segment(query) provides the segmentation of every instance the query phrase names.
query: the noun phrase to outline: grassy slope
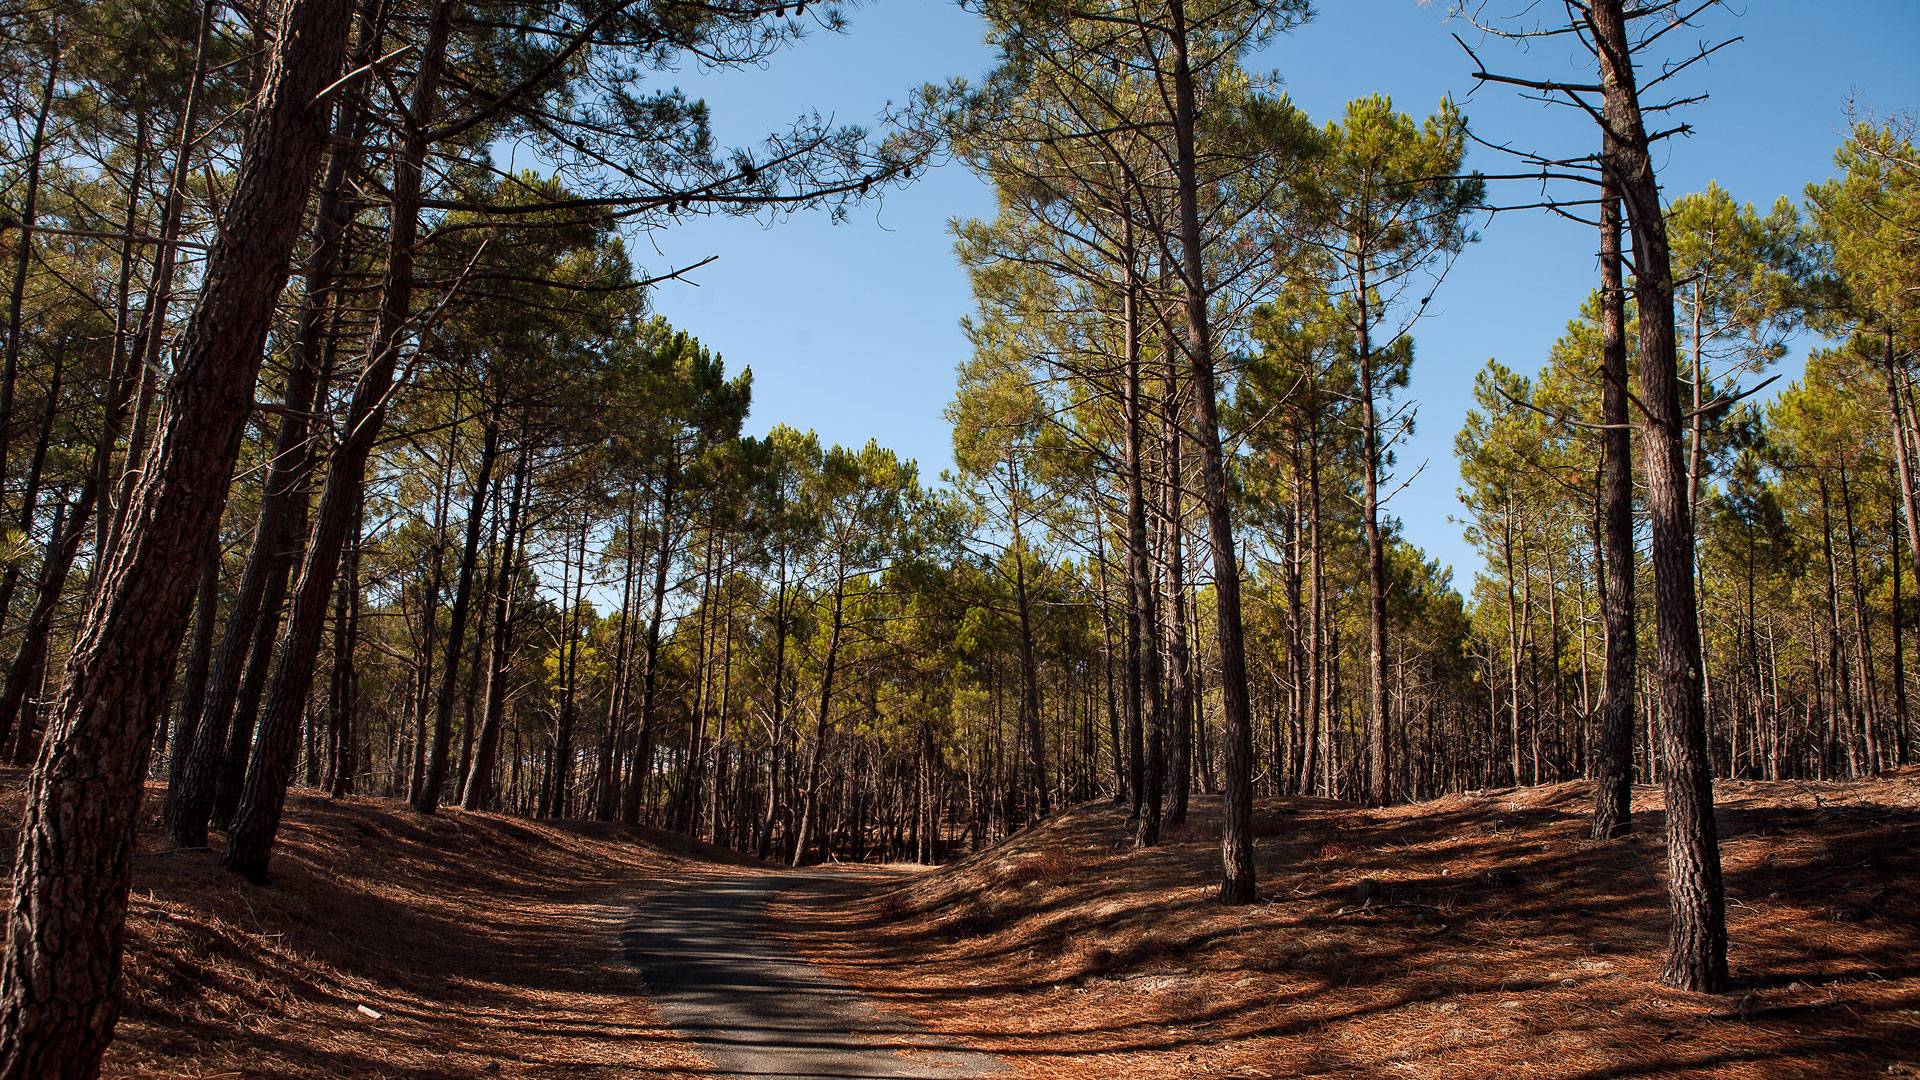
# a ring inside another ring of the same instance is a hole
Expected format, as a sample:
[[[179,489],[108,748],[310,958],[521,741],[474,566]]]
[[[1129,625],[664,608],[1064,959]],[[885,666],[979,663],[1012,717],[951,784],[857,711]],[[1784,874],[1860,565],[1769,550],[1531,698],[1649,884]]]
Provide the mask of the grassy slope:
[[[1595,1077],[1625,1075],[1843,1076],[1920,1072],[1920,771],[1851,785],[1725,783],[1718,787],[1737,991],[1724,997],[1678,994],[1654,983],[1666,925],[1658,791],[1637,789],[1639,836],[1599,845],[1583,837],[1589,788],[1580,784],[1462,796],[1375,812],[1303,799],[1264,801],[1259,819],[1261,903],[1229,910],[1211,902],[1217,867],[1217,801],[1204,799],[1194,820],[1163,848],[1141,851],[1127,843],[1125,812],[1104,806],[1076,808],[1001,846],[840,911],[793,903],[780,910],[792,940],[842,975],[933,1026],[1007,1058],[1021,1075],[1054,1077],[1323,1076]]]
[[[387,801],[293,795],[269,886],[254,887],[217,868],[213,851],[169,851],[157,830],[158,790],[147,798],[128,926],[125,1010],[105,1068],[108,1076],[434,1077],[671,1075],[701,1067],[656,1020],[637,976],[618,953],[619,929],[633,900],[658,887],[713,869],[711,852],[686,853],[685,842],[609,825],[534,822],[451,810],[429,820]],[[18,805],[20,773],[0,773],[10,810]],[[376,1021],[358,1012],[362,1004],[382,1014]]]

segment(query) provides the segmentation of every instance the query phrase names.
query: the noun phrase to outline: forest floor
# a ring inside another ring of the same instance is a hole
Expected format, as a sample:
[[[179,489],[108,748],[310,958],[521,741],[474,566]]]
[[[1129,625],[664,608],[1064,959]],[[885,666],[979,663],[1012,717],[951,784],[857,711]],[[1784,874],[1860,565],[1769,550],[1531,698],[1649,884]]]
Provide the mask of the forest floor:
[[[213,851],[172,851],[158,832],[159,790],[148,792],[130,902],[124,1013],[106,1065],[108,1077],[695,1077],[819,1073],[820,1052],[842,1056],[843,1075],[1107,1078],[1782,1076],[1920,1075],[1920,769],[1856,784],[1718,784],[1736,989],[1721,996],[1678,994],[1654,983],[1666,926],[1658,791],[1636,788],[1638,834],[1612,844],[1585,841],[1586,784],[1485,792],[1374,812],[1316,799],[1263,800],[1257,821],[1262,900],[1247,909],[1216,905],[1218,800],[1198,799],[1192,820],[1156,850],[1131,847],[1124,809],[1080,806],[992,850],[933,872],[838,867],[797,875],[645,830],[448,811],[428,820],[391,801],[293,795],[270,885],[251,886],[217,868]],[[7,824],[18,807],[21,773],[0,770]]]
[[[355,798],[333,801],[297,790],[291,797],[269,885],[253,886],[215,866],[216,850],[173,850],[158,828],[164,788],[153,786],[144,803],[128,921],[123,1013],[104,1068],[108,1077],[581,1077],[685,1076],[708,1072],[682,1036],[662,1025],[638,972],[626,962],[620,937],[636,905],[656,891],[738,869],[742,860],[662,834],[602,824],[537,822],[451,810],[423,819],[393,801]],[[5,858],[11,859],[23,773],[0,769]]]
[[[1671,992],[1655,983],[1666,928],[1659,791],[1635,789],[1636,835],[1599,844],[1583,838],[1591,787],[1577,784],[1480,793],[1375,811],[1313,799],[1262,800],[1257,821],[1261,901],[1243,909],[1216,905],[1218,800],[1198,800],[1191,820],[1159,849],[1133,849],[1124,811],[1100,805],[1069,810],[1010,842],[933,873],[871,884],[862,895],[826,904],[803,892],[776,901],[773,911],[790,943],[879,1003],[1010,1065],[1013,1075],[1050,1078],[1507,1077],[1699,1076],[1786,1077],[1920,1075],[1920,770],[1853,784],[1717,784],[1735,990],[1715,996]]]

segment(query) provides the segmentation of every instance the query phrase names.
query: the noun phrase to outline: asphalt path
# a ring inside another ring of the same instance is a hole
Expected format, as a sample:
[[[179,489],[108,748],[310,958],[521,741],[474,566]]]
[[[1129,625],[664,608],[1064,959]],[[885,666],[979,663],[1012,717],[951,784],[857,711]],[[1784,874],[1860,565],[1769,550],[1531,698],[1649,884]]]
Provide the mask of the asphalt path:
[[[666,1023],[688,1037],[719,1076],[808,1080],[969,1080],[1001,1073],[1005,1066],[991,1056],[970,1051],[901,1014],[880,1008],[856,989],[795,954],[769,931],[767,904],[774,894],[799,885],[828,897],[854,883],[837,873],[750,874],[701,881],[652,897],[637,908],[622,935],[626,959],[640,969]]]

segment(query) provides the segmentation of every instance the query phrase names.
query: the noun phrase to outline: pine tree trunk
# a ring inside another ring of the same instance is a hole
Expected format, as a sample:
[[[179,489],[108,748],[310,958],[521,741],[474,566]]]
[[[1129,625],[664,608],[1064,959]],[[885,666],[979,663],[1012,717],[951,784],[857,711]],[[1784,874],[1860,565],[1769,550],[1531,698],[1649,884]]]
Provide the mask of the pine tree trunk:
[[[54,107],[62,61],[60,28],[56,22],[52,36],[55,46],[51,54],[27,150],[25,186],[8,301],[7,340],[3,363],[0,367],[0,481],[4,481],[9,450],[24,326],[23,311],[27,280],[32,266],[34,230],[38,222],[39,190],[47,142],[47,128]]]
[[[183,847],[206,847],[209,821],[220,807],[219,824],[227,824],[238,795],[246,755],[293,562],[297,559],[306,522],[307,494],[305,483],[314,462],[309,438],[330,352],[328,317],[343,260],[348,216],[347,183],[359,159],[360,108],[348,103],[334,129],[340,140],[329,154],[317,202],[310,263],[284,391],[285,412],[280,417],[247,562],[227,616],[200,708],[183,714],[171,761],[163,824],[174,842]],[[363,14],[354,59],[365,57],[374,44]],[[246,733],[235,752],[230,728],[236,716],[244,716]]]
[[[1677,369],[1663,358],[1675,356],[1674,287],[1666,226],[1639,102],[1623,0],[1591,0],[1589,18],[1600,62],[1606,121],[1616,140],[1611,162],[1633,235],[1640,352],[1643,395],[1640,426],[1646,461],[1648,511],[1652,526],[1659,697],[1662,716],[1668,852],[1669,954],[1661,976],[1663,984],[1708,993],[1727,986],[1725,912],[1709,761],[1698,618],[1694,585],[1694,543]]]
[[[1599,743],[1594,748],[1596,763],[1595,804],[1589,834],[1596,841],[1615,838],[1632,832],[1633,718],[1637,655],[1633,486],[1622,265],[1620,209],[1609,179],[1601,205],[1602,391],[1603,452],[1602,481],[1605,574],[1601,599],[1606,637]]]
[[[1240,575],[1232,527],[1230,499],[1220,438],[1215,374],[1202,249],[1195,150],[1196,106],[1184,0],[1170,0],[1174,118],[1182,272],[1188,332],[1187,354],[1197,406],[1197,433],[1202,459],[1202,493],[1208,516],[1217,610],[1225,752],[1225,817],[1221,838],[1222,864],[1220,899],[1229,904],[1252,903],[1256,889],[1252,844],[1252,731],[1241,614]]]
[[[502,725],[505,719],[508,680],[515,619],[513,597],[516,592],[523,544],[523,518],[533,454],[526,444],[526,425],[523,417],[512,493],[509,499],[493,598],[493,637],[489,648],[484,703],[471,765],[464,781],[461,802],[463,810],[489,809],[494,801],[494,772]]]
[[[338,73],[345,46],[348,0],[289,0],[280,12],[263,86],[217,239],[206,260],[199,300],[183,335],[158,439],[135,495],[125,540],[101,570],[98,598],[84,618],[28,789],[15,862],[4,966],[0,968],[0,1080],[85,1080],[95,1075],[117,1015],[121,949],[135,827],[149,744],[164,703],[210,537],[215,535],[248,414],[273,308],[284,284],[309,192],[328,134],[329,103],[315,98]]]
[[[803,863],[808,852],[811,836],[816,827],[816,818],[820,816],[818,792],[827,739],[830,729],[830,712],[843,623],[843,607],[845,580],[843,571],[836,579],[833,592],[831,621],[816,720],[815,737],[808,759],[801,817],[795,835],[791,864],[797,867]]]
[[[436,700],[431,750],[425,781],[413,805],[417,812],[430,815],[437,809],[448,771],[457,678],[471,604],[473,580],[480,549],[480,530],[486,511],[486,500],[499,450],[497,405],[486,419],[479,468],[469,482],[472,486],[462,553],[452,605],[444,658]]]
[[[654,571],[652,609],[647,632],[643,672],[640,729],[628,787],[622,802],[622,821],[631,826],[639,823],[651,773],[653,723],[657,700],[659,651],[666,586],[673,548],[672,521],[674,490],[671,478],[664,482],[660,501],[659,542]]]
[[[1166,465],[1161,551],[1164,563],[1161,627],[1167,641],[1169,735],[1171,742],[1167,772],[1169,783],[1163,828],[1177,828],[1186,820],[1191,792],[1195,697],[1185,611],[1186,580],[1182,539],[1185,527],[1179,427],[1180,394],[1177,370],[1169,352],[1167,395],[1162,408],[1162,432]]]
[[[386,275],[369,348],[328,473],[269,687],[259,734],[221,864],[253,881],[264,880],[283,809],[297,742],[298,725],[314,675],[314,663],[346,535],[362,498],[367,462],[384,424],[403,338],[411,323],[413,280],[428,126],[433,116],[456,0],[441,0],[433,10],[400,145],[395,156]]]

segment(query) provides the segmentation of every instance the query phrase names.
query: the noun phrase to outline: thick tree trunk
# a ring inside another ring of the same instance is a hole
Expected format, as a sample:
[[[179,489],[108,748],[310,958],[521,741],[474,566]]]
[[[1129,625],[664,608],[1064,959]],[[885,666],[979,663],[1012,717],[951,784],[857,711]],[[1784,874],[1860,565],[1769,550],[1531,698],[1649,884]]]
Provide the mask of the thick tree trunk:
[[[1591,0],[1589,15],[1604,88],[1605,120],[1616,141],[1611,162],[1633,234],[1637,304],[1643,397],[1640,426],[1645,455],[1655,588],[1659,697],[1665,735],[1663,740],[1671,923],[1662,983],[1687,990],[1714,992],[1727,986],[1725,912],[1708,751],[1699,629],[1693,574],[1694,540],[1677,371],[1665,358],[1675,356],[1674,291],[1666,225],[1639,102],[1623,0]]]
[[[245,424],[273,307],[285,283],[308,192],[327,139],[329,103],[316,97],[337,75],[344,50],[349,0],[289,0],[280,12],[259,101],[217,240],[206,261],[199,300],[182,339],[160,432],[135,495],[125,541],[101,569],[99,597],[84,619],[28,789],[14,870],[4,967],[0,969],[0,1079],[51,1080],[93,1077],[117,1017],[120,958],[135,823],[151,736],[165,702],[209,537],[216,533]]]
[[[217,816],[223,827],[229,822],[244,775],[244,766],[293,562],[298,558],[306,521],[308,495],[305,483],[314,462],[309,436],[330,353],[328,324],[341,265],[349,215],[347,183],[359,160],[360,109],[348,103],[334,128],[338,141],[329,155],[317,202],[312,253],[283,396],[286,411],[280,416],[247,562],[230,608],[199,710],[183,712],[170,765],[164,826],[176,844],[185,847],[206,847],[209,819]],[[354,60],[367,56],[373,35],[362,17]],[[244,732],[231,732],[236,716],[245,717]]]

